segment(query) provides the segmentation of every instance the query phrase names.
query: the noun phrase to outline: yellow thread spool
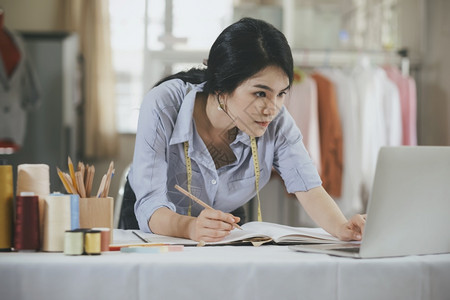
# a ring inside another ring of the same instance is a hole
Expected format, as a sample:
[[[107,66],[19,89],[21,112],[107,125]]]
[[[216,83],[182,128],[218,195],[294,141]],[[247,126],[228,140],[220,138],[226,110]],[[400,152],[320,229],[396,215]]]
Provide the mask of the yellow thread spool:
[[[11,165],[0,165],[0,249],[5,250],[11,250],[12,246],[12,239],[13,217],[13,174]]]
[[[84,232],[77,230],[69,230],[64,232],[64,254],[67,255],[82,255],[84,250]]]
[[[89,255],[99,255],[101,252],[101,232],[96,230],[90,230],[85,233],[84,244],[85,253]]]

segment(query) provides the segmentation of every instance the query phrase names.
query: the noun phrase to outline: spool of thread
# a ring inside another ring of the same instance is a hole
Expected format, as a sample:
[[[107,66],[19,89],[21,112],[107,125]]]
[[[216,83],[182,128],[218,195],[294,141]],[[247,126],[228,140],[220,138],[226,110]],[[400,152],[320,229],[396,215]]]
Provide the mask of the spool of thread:
[[[50,194],[49,166],[45,164],[22,164],[18,166],[17,183],[17,189],[16,194],[19,195],[23,192],[32,192],[36,195],[42,197]]]
[[[43,197],[50,194],[50,177],[49,166],[45,164],[22,164],[18,166],[17,182],[17,186],[16,195],[21,195],[22,192],[32,192],[39,197],[39,221],[41,225],[40,229],[39,227],[41,239],[43,236],[44,201]],[[42,240],[39,242],[42,244]]]
[[[10,251],[13,245],[12,233],[13,231],[13,178],[12,165],[0,165],[0,251]]]
[[[52,252],[60,252],[64,251],[64,239],[65,231],[71,229],[71,195],[56,194],[52,194],[44,197],[44,211],[45,209],[43,224],[43,237],[42,250]]]
[[[84,251],[84,232],[80,230],[69,230],[64,232],[64,254],[67,255],[82,255]]]
[[[101,250],[102,252],[107,251],[109,251],[110,237],[110,229],[108,228],[102,228],[98,227],[100,228],[93,228],[91,229],[100,231],[101,239]]]
[[[86,254],[91,255],[99,255],[101,252],[101,232],[97,230],[89,230],[85,232],[84,237],[84,249]]]
[[[73,194],[71,196],[70,194],[71,208],[71,228],[72,230],[79,229],[80,227],[80,215],[79,210],[80,212],[79,203],[79,195]]]
[[[22,195],[16,197],[16,212],[15,233],[15,237],[14,246],[15,250],[40,250],[39,219],[39,197],[35,196],[27,195],[26,193],[22,193]]]

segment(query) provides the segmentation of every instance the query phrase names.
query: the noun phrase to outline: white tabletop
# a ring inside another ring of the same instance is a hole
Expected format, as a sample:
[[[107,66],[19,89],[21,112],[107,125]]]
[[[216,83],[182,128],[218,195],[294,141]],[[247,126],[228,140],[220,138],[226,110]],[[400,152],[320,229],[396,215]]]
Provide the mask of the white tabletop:
[[[416,299],[450,299],[450,254],[373,259],[356,259],[335,257],[322,254],[312,254],[293,252],[285,246],[264,245],[260,247],[236,246],[186,247],[182,252],[156,253],[141,254],[135,253],[105,252],[98,256],[66,256],[61,253],[0,253],[0,298],[5,300],[12,299],[109,299],[233,299]]]

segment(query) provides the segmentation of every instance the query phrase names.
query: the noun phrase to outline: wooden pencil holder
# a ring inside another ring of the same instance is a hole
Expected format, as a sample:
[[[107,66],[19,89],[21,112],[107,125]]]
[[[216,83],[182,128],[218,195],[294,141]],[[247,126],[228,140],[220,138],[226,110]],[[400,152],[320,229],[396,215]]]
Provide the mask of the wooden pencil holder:
[[[80,228],[94,228],[101,227],[110,228],[110,240],[113,241],[113,212],[114,200],[112,197],[98,198],[93,197],[89,198],[80,198],[79,202],[80,214]]]

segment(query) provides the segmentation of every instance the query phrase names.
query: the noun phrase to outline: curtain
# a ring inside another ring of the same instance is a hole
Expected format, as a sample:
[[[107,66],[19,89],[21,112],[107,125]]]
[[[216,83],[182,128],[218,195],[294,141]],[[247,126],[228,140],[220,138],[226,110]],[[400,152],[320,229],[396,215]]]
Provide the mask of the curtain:
[[[115,102],[115,83],[110,42],[109,11],[109,5],[108,0],[63,0],[62,6],[65,26],[68,30],[76,32],[79,37],[81,54],[83,58],[84,78],[83,82],[84,90],[84,156],[90,158],[102,158],[115,156],[118,152],[118,134],[116,129]]]

